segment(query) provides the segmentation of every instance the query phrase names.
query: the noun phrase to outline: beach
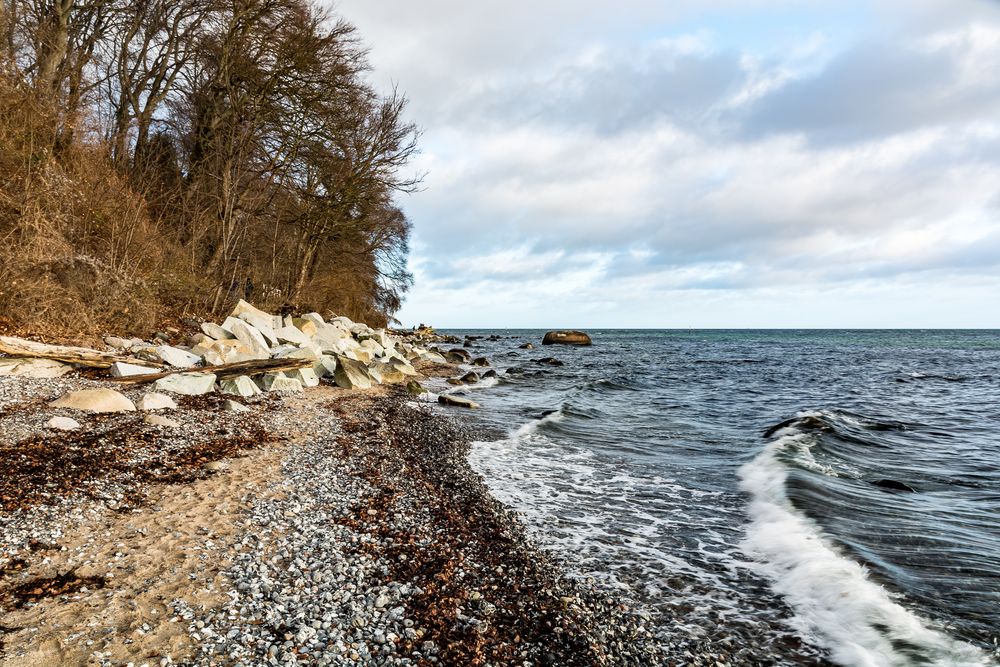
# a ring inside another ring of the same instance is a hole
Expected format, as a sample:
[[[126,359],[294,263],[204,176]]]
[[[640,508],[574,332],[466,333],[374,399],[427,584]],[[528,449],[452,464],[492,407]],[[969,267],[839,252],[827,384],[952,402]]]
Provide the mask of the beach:
[[[2,665],[314,664],[319,665],[655,665],[666,660],[642,614],[585,581],[567,578],[560,567],[528,540],[515,514],[495,500],[464,460],[472,434],[464,423],[413,402],[397,387],[354,392],[324,385],[299,394],[250,399],[250,413],[221,412],[219,396],[188,397],[171,416],[183,427],[169,430],[148,424],[135,414],[92,417],[80,432],[43,436],[44,402],[67,390],[88,387],[97,381],[75,378],[32,380],[0,376],[0,426],[6,438],[0,574]]]

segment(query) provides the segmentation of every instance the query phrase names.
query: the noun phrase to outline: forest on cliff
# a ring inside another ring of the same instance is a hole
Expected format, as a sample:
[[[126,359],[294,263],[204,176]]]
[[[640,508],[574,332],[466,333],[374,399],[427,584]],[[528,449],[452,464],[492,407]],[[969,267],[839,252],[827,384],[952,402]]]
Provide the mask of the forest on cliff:
[[[309,0],[0,0],[0,327],[63,333],[148,329],[169,318],[218,314],[242,297],[269,309],[332,311],[373,324],[390,322],[412,280],[406,268],[410,224],[398,204],[399,196],[417,189],[420,178],[408,167],[417,147],[418,130],[405,117],[406,98],[398,92],[381,93],[371,84],[364,43],[354,27]]]

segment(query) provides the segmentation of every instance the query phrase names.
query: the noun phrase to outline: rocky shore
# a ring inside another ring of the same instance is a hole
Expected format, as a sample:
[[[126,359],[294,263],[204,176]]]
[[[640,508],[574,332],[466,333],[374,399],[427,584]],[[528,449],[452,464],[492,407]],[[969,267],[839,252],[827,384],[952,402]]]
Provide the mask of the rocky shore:
[[[472,428],[429,400],[418,373],[470,378],[471,369],[490,374],[488,360],[472,359],[464,349],[430,349],[431,332],[400,336],[345,324],[336,338],[340,351],[328,354],[323,343],[273,340],[267,359],[296,354],[328,372],[307,390],[299,374],[283,373],[300,386],[246,376],[258,390],[242,396],[220,382],[200,396],[178,393],[179,384],[119,383],[114,391],[135,408],[105,413],[67,407],[66,398],[109,388],[106,372],[52,359],[0,358],[0,456],[5,474],[0,479],[0,665],[667,665],[645,617],[586,582],[569,578],[526,538],[517,517],[494,499],[465,461]],[[148,343],[125,341],[107,353],[169,366],[170,349],[154,360]],[[222,360],[211,369],[193,361],[191,375],[203,375],[246,360]],[[358,383],[367,389],[351,388],[336,372],[352,361]],[[148,401],[151,394],[167,397],[171,405]],[[168,346],[197,356],[195,346]]]

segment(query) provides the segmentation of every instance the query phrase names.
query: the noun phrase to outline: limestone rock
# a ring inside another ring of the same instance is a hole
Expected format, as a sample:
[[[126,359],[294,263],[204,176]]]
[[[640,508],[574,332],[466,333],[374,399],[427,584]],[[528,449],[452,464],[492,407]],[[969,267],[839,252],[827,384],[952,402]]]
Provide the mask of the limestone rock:
[[[366,365],[356,360],[341,356],[336,356],[337,366],[334,373],[334,380],[337,386],[348,389],[366,389],[372,387],[372,379],[367,370]]]
[[[243,397],[251,397],[261,394],[261,390],[253,380],[247,376],[240,376],[235,378],[225,379],[220,382],[220,389],[221,393]]]
[[[224,324],[227,329],[246,347],[247,353],[251,355],[256,359],[266,359],[271,357],[270,347],[261,332],[243,320],[230,318]]]
[[[298,380],[287,376],[283,373],[271,373],[263,375],[261,381],[265,390],[272,392],[299,392],[303,391],[303,384]]]
[[[160,369],[121,362],[115,362],[110,369],[111,376],[117,378],[154,374],[160,372]]]
[[[163,391],[184,395],[203,395],[214,391],[216,376],[211,373],[184,373],[171,375],[157,380],[154,384],[154,390]]]
[[[592,344],[591,338],[584,332],[572,330],[567,330],[563,331],[551,331],[546,333],[542,341],[543,345],[561,344],[566,345],[588,346]]]
[[[44,379],[62,377],[73,370],[72,366],[58,361],[47,359],[22,359],[12,368],[8,374],[16,376],[37,379]]]
[[[135,412],[136,408],[131,400],[119,392],[109,389],[90,389],[71,392],[50,403],[51,407],[67,408],[95,413]]]
[[[149,392],[140,399],[138,407],[143,411],[166,410],[176,410],[177,406],[174,400],[170,397],[164,394],[153,392]]]
[[[369,375],[380,384],[400,384],[406,382],[408,377],[389,364],[384,362],[375,362],[368,366]]]
[[[143,418],[144,423],[154,426],[165,428],[179,428],[181,424],[174,420],[159,415],[149,414]]]
[[[320,384],[319,378],[312,368],[302,368],[286,372],[287,377],[299,381],[302,387],[314,387]]]
[[[280,342],[291,343],[301,345],[308,345],[311,341],[310,337],[296,327],[288,326],[273,331],[279,343]]]
[[[443,394],[438,397],[438,403],[445,405],[470,409],[477,409],[481,406],[467,398],[445,394]]]
[[[56,416],[47,421],[45,425],[49,429],[66,431],[79,429],[81,426],[76,420],[66,417]]]
[[[203,333],[215,340],[222,340],[233,339],[236,337],[233,334],[217,324],[209,322],[203,322],[200,326]]]
[[[200,363],[201,359],[197,356],[185,350],[175,347],[167,345],[162,345],[157,348],[157,353],[164,362],[171,366],[179,368],[190,368]]]
[[[250,408],[236,401],[232,400],[226,400],[223,405],[223,410],[229,412],[240,413],[251,412]]]
[[[104,343],[110,347],[120,350],[126,350],[130,348],[131,344],[129,340],[114,336],[108,336],[104,338]]]
[[[269,315],[260,315],[250,312],[239,315],[239,319],[244,321],[258,331],[265,339],[270,347],[278,344],[278,340],[274,330],[274,318]]]

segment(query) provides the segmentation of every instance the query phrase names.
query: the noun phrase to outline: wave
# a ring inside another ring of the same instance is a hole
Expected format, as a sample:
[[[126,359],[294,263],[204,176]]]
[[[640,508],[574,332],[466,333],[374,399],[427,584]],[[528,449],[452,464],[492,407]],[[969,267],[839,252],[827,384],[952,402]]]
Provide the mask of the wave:
[[[802,467],[823,473],[811,458],[811,449],[818,441],[818,432],[832,427],[830,413],[805,413],[768,431],[777,438],[739,471],[740,487],[751,496],[749,511],[751,520],[741,548],[758,563],[755,568],[770,579],[776,591],[783,595],[795,611],[793,622],[804,637],[826,648],[835,662],[844,666],[903,667],[914,665],[932,665],[944,667],[984,667],[995,664],[979,649],[941,632],[903,606],[899,598],[871,579],[867,568],[841,553],[826,537],[818,525],[792,505],[787,493],[788,468],[781,458],[791,454]]]

